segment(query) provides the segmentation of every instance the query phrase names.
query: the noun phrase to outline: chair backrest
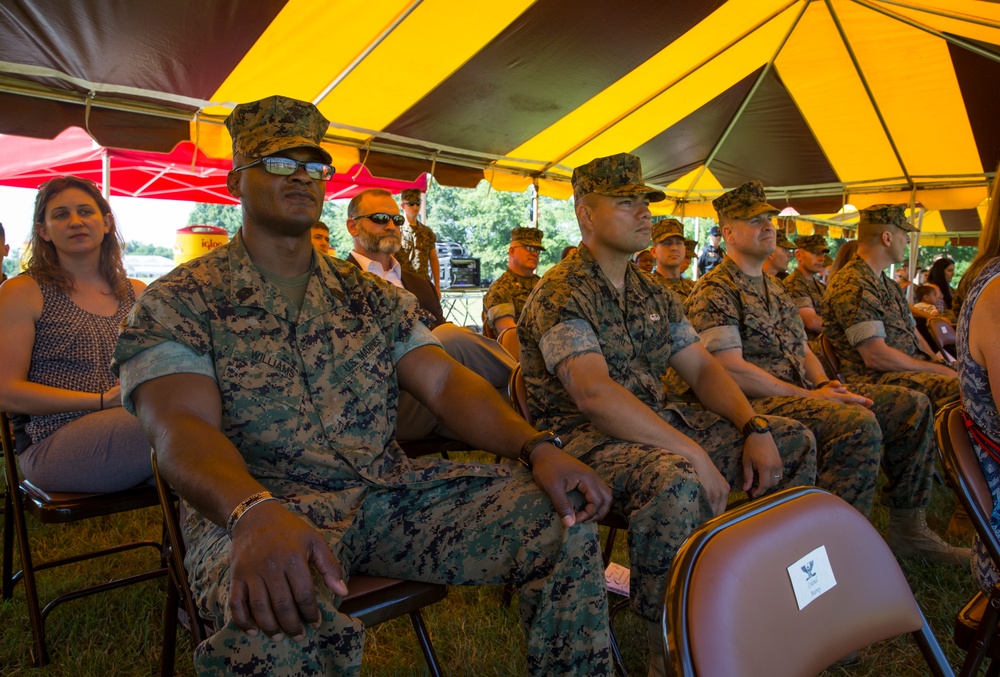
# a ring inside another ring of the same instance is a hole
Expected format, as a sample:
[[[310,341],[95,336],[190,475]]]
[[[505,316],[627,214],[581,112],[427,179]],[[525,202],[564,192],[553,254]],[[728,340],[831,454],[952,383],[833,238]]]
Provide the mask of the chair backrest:
[[[509,381],[509,397],[511,405],[529,424],[533,425],[533,421],[528,406],[528,395],[520,363],[517,363],[511,373]]]
[[[935,432],[948,483],[953,489],[966,510],[972,523],[996,567],[1000,570],[1000,540],[990,526],[989,522],[994,506],[988,485],[963,420],[961,401],[955,401],[942,407],[935,420]]]
[[[819,673],[844,656],[866,645],[905,633],[914,634],[934,675],[953,674],[917,603],[896,560],[883,539],[862,514],[841,499],[815,487],[788,489],[706,521],[683,545],[671,565],[662,627],[676,675],[711,677],[788,677]],[[793,579],[803,588],[802,596],[797,598]]]
[[[950,362],[954,362],[956,335],[955,329],[951,322],[944,318],[936,316],[927,320],[927,324],[929,333],[934,340],[934,347]]]
[[[508,327],[500,331],[496,339],[499,344],[517,361],[519,361],[519,341],[516,326],[514,327]]]
[[[488,320],[487,314],[486,310],[483,310],[481,315],[482,319],[482,331],[483,335],[487,338],[495,339],[497,338],[496,334],[493,329]]]
[[[835,378],[843,383],[841,373],[839,357],[833,344],[829,337],[821,333],[819,336],[821,351],[820,357],[823,363],[824,369],[829,372],[826,374],[831,378]]]

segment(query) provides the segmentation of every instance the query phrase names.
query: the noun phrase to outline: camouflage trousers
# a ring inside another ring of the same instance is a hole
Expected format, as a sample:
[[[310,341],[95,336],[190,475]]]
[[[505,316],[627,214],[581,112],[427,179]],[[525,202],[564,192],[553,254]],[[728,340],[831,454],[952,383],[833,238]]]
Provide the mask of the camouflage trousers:
[[[567,451],[595,469],[613,491],[613,509],[627,517],[629,525],[627,534],[631,568],[630,589],[632,610],[647,620],[656,621],[661,617],[668,570],[678,549],[693,531],[713,515],[706,493],[690,463],[680,455],[654,446],[608,438],[586,426],[565,438]],[[739,490],[743,484],[742,456],[744,437],[730,422],[710,412],[683,405],[672,405],[660,414],[668,423],[703,447],[732,487]],[[815,444],[812,434],[802,425],[789,419],[772,417],[770,421],[775,441],[784,462],[783,479],[779,488],[813,485],[816,473]]]
[[[344,518],[312,487],[282,495],[282,502],[324,533],[346,572],[461,585],[514,583],[519,588],[521,621],[526,634],[528,674],[536,675],[612,675],[604,576],[596,527],[593,523],[564,528],[545,493],[537,487],[529,473],[517,467],[509,477],[455,477],[415,487],[370,489],[345,530],[326,527]],[[336,611],[340,600],[316,578],[323,623],[316,629],[307,628],[306,638],[300,644],[286,638],[276,643],[263,634],[251,638],[234,624],[226,607],[230,589],[229,542],[223,529],[215,527],[211,543],[194,544],[204,564],[198,567],[188,555],[186,566],[200,577],[194,586],[201,611],[222,629],[197,647],[194,661],[199,675],[359,675],[366,634],[360,621]],[[574,503],[583,504],[582,495],[573,494]]]
[[[945,376],[937,374],[921,372],[906,371],[902,372],[886,372],[880,375],[876,381],[878,384],[900,386],[925,394],[930,400],[935,413],[946,404],[959,399],[959,386],[957,376]]]
[[[892,508],[923,508],[929,503],[934,459],[933,418],[930,401],[922,394],[904,387],[853,383],[851,390],[872,400],[871,413],[866,413],[855,405],[840,405],[813,398],[765,398],[753,401],[755,408],[795,418],[809,426],[816,435],[818,447],[819,485],[841,496],[866,515],[870,514],[878,466],[869,472],[872,458],[878,463],[878,443],[869,435],[872,417],[878,422],[882,447],[881,463],[888,480],[882,490],[881,503]],[[871,494],[864,488],[870,485]]]
[[[873,412],[858,405],[836,403],[816,398],[793,396],[777,396],[752,399],[751,403],[756,411],[765,414],[785,416],[796,420],[807,426],[815,435],[817,447],[817,485],[845,500],[866,516],[870,516],[873,505],[882,445],[882,434],[878,420]]]

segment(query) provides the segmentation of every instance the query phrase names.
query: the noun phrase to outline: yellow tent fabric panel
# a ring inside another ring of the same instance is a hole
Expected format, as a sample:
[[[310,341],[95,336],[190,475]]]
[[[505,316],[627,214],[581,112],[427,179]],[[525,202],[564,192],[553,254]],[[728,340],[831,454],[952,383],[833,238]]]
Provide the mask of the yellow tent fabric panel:
[[[714,59],[721,45],[737,42],[759,22],[764,21],[789,2],[750,0],[731,0],[691,30],[643,64],[559,121],[509,153],[513,158],[541,158],[570,168],[585,163],[593,158],[635,148],[669,125],[682,119],[732,84],[762,65],[794,17],[794,10],[789,10],[766,24],[763,31],[738,48],[734,54],[731,49]],[[662,91],[668,83],[676,83],[666,91]],[[698,66],[706,61],[710,62],[699,71]],[[605,130],[592,140],[596,130]],[[691,71],[698,71],[690,77],[684,77]]]
[[[857,181],[870,176],[888,177],[902,177],[902,171],[851,60],[825,4],[812,3],[776,61],[776,68],[839,178],[846,182]],[[826,50],[816,50],[816,44],[827,44]]]

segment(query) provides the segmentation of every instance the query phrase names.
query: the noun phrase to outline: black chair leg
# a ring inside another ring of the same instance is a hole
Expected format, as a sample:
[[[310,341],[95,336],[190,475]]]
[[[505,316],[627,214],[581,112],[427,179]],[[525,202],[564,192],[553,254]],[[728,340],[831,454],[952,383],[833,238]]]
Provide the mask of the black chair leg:
[[[442,677],[442,672],[428,632],[422,618],[420,611],[414,611],[409,614],[415,632],[429,670],[430,677]]]
[[[13,576],[13,559],[14,523],[13,506],[10,489],[5,491],[4,498],[3,552],[2,573],[2,599],[7,600],[12,597],[14,585]]]
[[[167,597],[163,614],[163,633],[161,654],[160,671],[161,677],[172,677],[175,673],[175,663],[178,617],[180,597],[176,587],[173,582],[168,571],[167,578]]]
[[[619,677],[629,677],[625,665],[613,627],[614,620],[619,611],[625,608],[629,605],[630,600],[627,597],[617,601],[613,604],[609,604],[609,619],[608,623],[609,631],[609,636],[613,658],[615,674]]]

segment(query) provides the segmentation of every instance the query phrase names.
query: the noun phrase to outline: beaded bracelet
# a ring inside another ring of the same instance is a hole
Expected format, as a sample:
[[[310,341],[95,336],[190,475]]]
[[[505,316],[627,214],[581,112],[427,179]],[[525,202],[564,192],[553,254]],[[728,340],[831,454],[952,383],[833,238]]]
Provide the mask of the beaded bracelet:
[[[232,540],[236,525],[242,516],[253,507],[267,501],[278,500],[268,491],[263,491],[251,495],[239,503],[232,512],[227,522],[226,529],[229,536]]]

